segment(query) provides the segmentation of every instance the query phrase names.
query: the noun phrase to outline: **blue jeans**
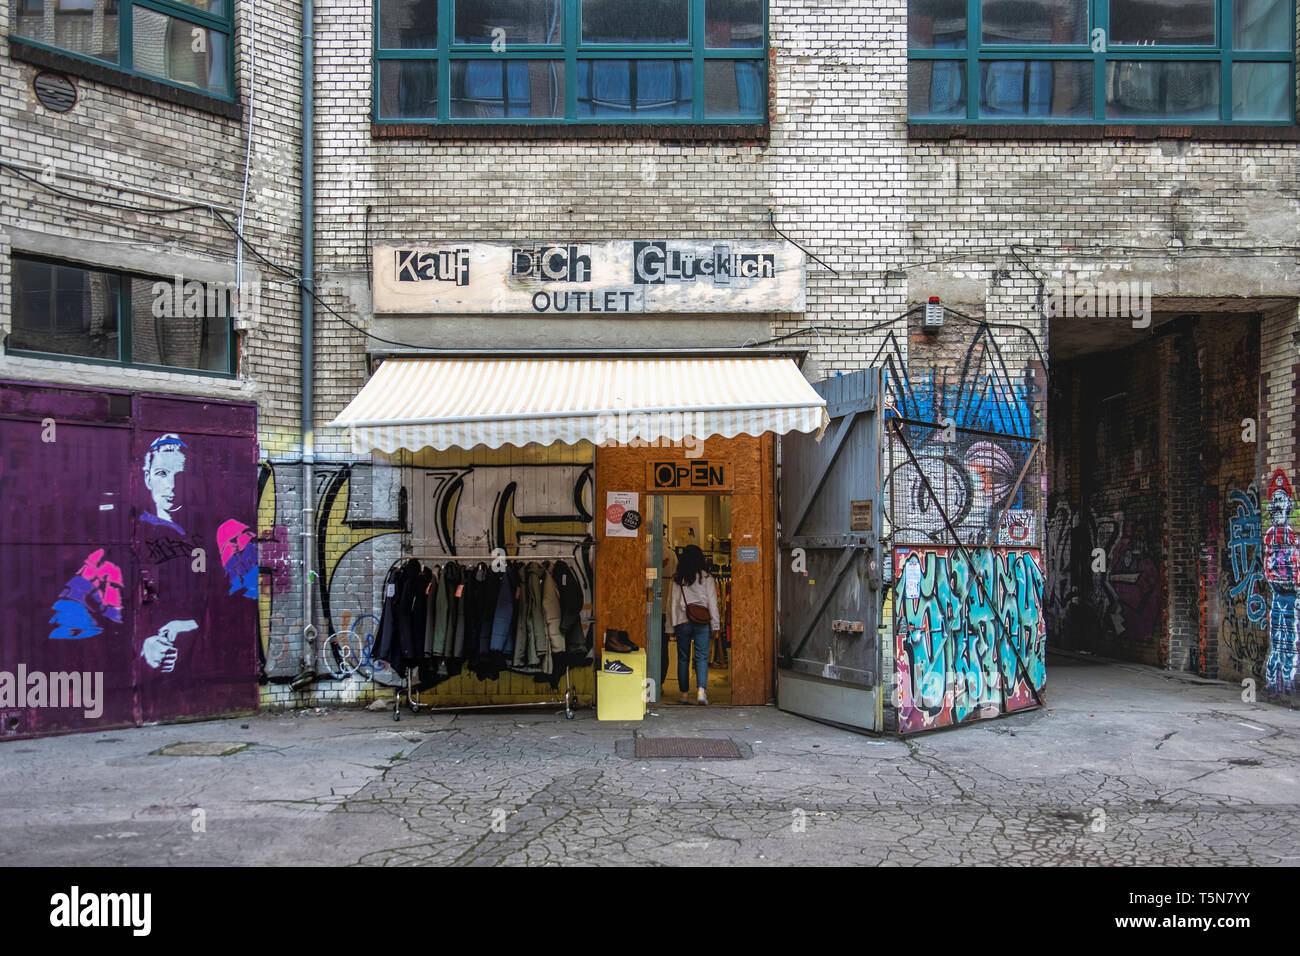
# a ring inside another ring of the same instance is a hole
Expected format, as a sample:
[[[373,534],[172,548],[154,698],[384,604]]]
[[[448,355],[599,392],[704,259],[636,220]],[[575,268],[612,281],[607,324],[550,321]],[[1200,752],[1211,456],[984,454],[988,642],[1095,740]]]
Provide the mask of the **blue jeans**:
[[[711,630],[709,624],[697,624],[685,622],[676,626],[674,630],[678,651],[678,680],[680,692],[688,693],[690,673],[690,649],[693,643],[697,687],[707,688],[708,665]]]

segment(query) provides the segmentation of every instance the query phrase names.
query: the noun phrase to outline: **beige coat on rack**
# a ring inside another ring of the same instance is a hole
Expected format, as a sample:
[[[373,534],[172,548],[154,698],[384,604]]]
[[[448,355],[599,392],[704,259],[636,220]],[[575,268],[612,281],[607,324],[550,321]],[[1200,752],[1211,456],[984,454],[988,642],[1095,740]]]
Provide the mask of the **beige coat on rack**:
[[[561,625],[562,616],[559,589],[549,568],[545,568],[543,590],[543,609],[546,631],[550,649],[552,653],[563,653],[565,649],[565,640]]]

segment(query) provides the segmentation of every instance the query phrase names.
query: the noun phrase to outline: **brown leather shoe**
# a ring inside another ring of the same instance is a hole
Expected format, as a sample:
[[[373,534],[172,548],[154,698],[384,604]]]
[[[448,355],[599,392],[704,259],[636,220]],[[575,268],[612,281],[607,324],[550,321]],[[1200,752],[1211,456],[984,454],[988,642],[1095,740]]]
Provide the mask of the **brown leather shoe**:
[[[626,631],[607,629],[605,633],[604,650],[616,653],[631,653],[640,649],[629,640]]]

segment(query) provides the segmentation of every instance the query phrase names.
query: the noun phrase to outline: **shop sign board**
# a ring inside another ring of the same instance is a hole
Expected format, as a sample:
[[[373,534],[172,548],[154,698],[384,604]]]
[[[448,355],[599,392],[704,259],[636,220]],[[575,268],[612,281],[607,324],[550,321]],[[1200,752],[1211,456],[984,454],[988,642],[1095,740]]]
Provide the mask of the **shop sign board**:
[[[756,546],[743,546],[738,548],[738,563],[757,563],[759,560],[759,548]]]
[[[781,312],[805,311],[806,255],[791,243],[726,239],[666,240],[622,240],[591,243],[558,242],[413,242],[376,244],[373,259],[373,304],[376,314],[513,314],[591,316],[607,314]]]
[[[850,532],[868,532],[873,530],[873,499],[851,500],[850,527]]]
[[[700,491],[715,492],[732,490],[732,462],[723,460],[676,460],[672,461],[655,461],[647,463],[647,488],[657,491]]]

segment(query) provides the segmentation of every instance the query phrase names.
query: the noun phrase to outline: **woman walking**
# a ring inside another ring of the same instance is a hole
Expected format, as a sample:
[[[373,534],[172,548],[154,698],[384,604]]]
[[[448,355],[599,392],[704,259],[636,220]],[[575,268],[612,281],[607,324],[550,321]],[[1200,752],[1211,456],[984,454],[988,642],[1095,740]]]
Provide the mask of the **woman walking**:
[[[678,681],[681,692],[680,703],[689,703],[690,697],[688,689],[692,646],[696,672],[697,704],[707,705],[707,685],[710,633],[719,631],[720,623],[715,584],[707,570],[705,557],[699,546],[689,545],[682,552],[672,579],[674,585],[670,601],[669,623],[674,632],[678,650]]]

